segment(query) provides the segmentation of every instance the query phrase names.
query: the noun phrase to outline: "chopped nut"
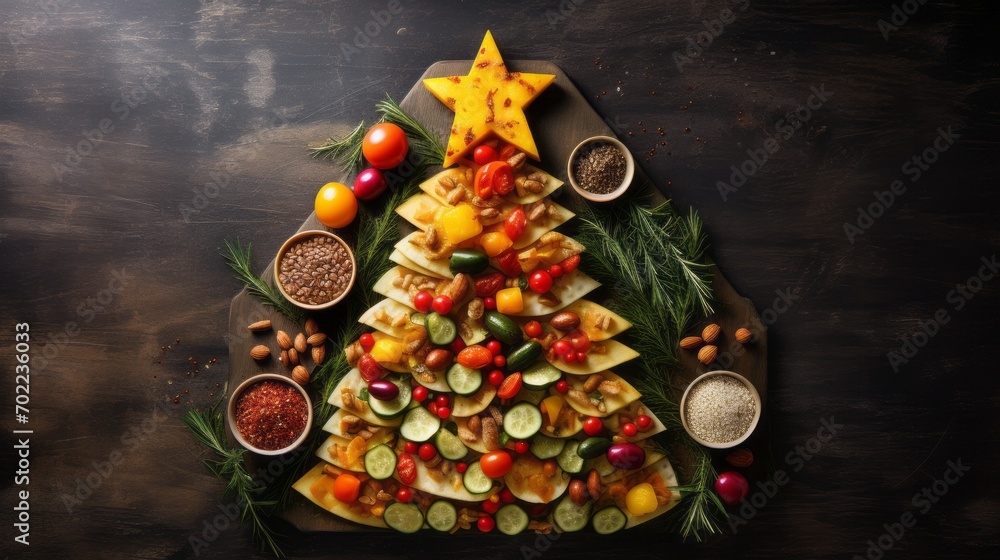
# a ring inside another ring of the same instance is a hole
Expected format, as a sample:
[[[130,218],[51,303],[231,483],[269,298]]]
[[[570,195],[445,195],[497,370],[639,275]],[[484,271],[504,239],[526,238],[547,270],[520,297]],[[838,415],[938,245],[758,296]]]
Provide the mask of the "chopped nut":
[[[539,521],[535,521],[533,520],[529,522],[528,529],[534,531],[538,534],[550,534],[554,529],[553,525],[547,522]]]
[[[546,211],[546,206],[544,201],[539,201],[530,205],[529,210],[527,216],[527,220],[531,222],[535,221],[544,216]]]
[[[458,273],[443,290],[441,295],[445,295],[451,298],[455,302],[459,302],[465,297],[469,284],[469,276],[464,273]]]
[[[561,300],[557,297],[550,291],[542,294],[538,297],[538,301],[543,305],[549,307],[554,307],[560,304]]]
[[[588,476],[587,484],[587,488],[591,498],[596,501],[600,499],[603,490],[603,486],[599,472],[595,469],[591,469]]]
[[[482,208],[495,208],[501,205],[504,201],[503,197],[495,194],[486,199],[481,198],[475,195],[472,200],[473,205]]]
[[[497,425],[493,418],[487,417],[482,420],[482,436],[485,448],[489,451],[495,451],[500,449],[499,437],[499,433]]]
[[[527,179],[524,183],[524,189],[534,194],[537,194],[542,192],[544,188],[544,184],[538,181],[530,179]]]
[[[467,422],[468,429],[474,434],[480,433],[481,429],[481,420],[478,415],[474,415],[469,418]]]
[[[445,199],[448,195],[448,190],[444,188],[444,187],[440,185],[436,185],[434,189],[435,193],[436,194],[440,197]]]
[[[498,217],[501,213],[495,208],[487,208],[479,211],[479,217],[483,219],[492,219]]]
[[[471,300],[468,307],[467,312],[469,319],[478,320],[484,315],[485,309],[485,304],[483,299],[478,297]]]
[[[507,161],[508,165],[515,171],[520,170],[523,166],[527,158],[526,154],[522,152],[517,152],[511,157]]]
[[[605,380],[600,383],[598,390],[603,396],[616,396],[621,394],[622,390],[622,385],[620,381],[611,381]]]
[[[469,430],[465,428],[459,427],[458,430],[458,436],[464,441],[471,444],[478,441],[478,437],[473,433]]]
[[[591,399],[589,395],[583,391],[576,389],[571,389],[566,393],[567,397],[576,402],[584,406],[587,406],[591,404]]]
[[[449,190],[454,189],[457,185],[456,181],[450,175],[446,175],[438,179],[439,185]]]
[[[597,390],[598,386],[604,381],[604,377],[600,374],[596,373],[588,377],[583,386],[583,391],[586,393],[590,393]]]
[[[497,407],[493,405],[488,407],[488,412],[495,422],[497,426],[503,426],[503,415]]]
[[[363,495],[358,498],[358,500],[360,503],[371,506],[376,504],[376,499],[372,496]]]
[[[458,188],[451,191],[446,198],[449,205],[454,206],[456,205],[464,199],[466,195],[465,189]]]

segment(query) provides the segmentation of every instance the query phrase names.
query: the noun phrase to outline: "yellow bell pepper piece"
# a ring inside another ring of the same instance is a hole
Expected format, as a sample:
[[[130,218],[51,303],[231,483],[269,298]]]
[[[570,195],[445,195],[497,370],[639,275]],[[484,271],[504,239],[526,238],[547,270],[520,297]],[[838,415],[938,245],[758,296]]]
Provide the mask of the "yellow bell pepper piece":
[[[523,299],[521,289],[517,286],[497,291],[496,298],[496,305],[498,313],[507,314],[513,314],[520,313],[523,309]]]
[[[565,405],[565,401],[561,396],[553,395],[542,400],[540,409],[548,415],[549,424],[553,426],[555,425],[561,410]]]
[[[381,363],[398,363],[402,357],[403,349],[403,345],[395,340],[387,339],[383,339],[376,341],[370,353],[375,360]]]
[[[657,509],[658,503],[654,489],[650,483],[640,483],[629,490],[626,496],[626,505],[629,512],[634,516],[638,516],[653,512]]]
[[[441,218],[441,223],[444,230],[444,235],[448,243],[454,245],[458,245],[464,241],[474,237],[482,232],[483,226],[479,221],[477,212],[472,206],[466,203],[462,203],[454,208],[443,212]]]
[[[490,258],[497,256],[505,250],[512,246],[513,242],[504,232],[492,232],[481,235],[480,242],[485,252]]]

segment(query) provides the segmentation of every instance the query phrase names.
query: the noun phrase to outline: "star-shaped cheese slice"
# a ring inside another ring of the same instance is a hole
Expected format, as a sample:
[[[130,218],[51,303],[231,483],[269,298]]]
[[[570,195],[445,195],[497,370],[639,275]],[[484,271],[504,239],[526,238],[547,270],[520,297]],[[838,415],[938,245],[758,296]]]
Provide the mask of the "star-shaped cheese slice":
[[[539,160],[537,148],[527,124],[524,109],[555,80],[555,75],[509,72],[499,52],[491,33],[487,31],[469,74],[464,76],[453,76],[425,79],[423,83],[431,93],[456,113],[450,133],[444,163],[445,168],[452,165],[492,134],[513,145],[535,160]]]

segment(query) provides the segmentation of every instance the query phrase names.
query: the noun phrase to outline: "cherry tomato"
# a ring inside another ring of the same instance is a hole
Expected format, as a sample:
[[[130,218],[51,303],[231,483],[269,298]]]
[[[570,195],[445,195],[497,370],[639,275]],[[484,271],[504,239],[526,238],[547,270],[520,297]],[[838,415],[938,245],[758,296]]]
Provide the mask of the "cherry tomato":
[[[436,397],[435,401],[439,407],[444,407],[449,406],[450,402],[449,396],[445,394],[441,394]]]
[[[456,360],[463,366],[474,369],[479,369],[485,367],[492,362],[492,354],[485,346],[479,345],[473,345],[465,348],[458,353]]]
[[[505,488],[500,492],[500,498],[503,503],[512,503],[515,501],[515,497],[509,489]]]
[[[445,420],[450,417],[451,411],[449,407],[445,406],[438,406],[436,413],[440,419]]]
[[[455,466],[457,472],[461,474],[465,473],[468,467],[467,463],[463,462],[458,462]]]
[[[564,274],[571,272],[577,268],[581,260],[581,256],[579,254],[567,258],[558,264],[561,267]]]
[[[583,352],[576,352],[575,355],[575,361],[582,364],[582,363],[586,362],[587,358],[587,354]]]
[[[362,145],[362,151],[364,156],[373,167],[384,170],[394,168],[404,161],[407,155],[408,147],[408,142],[405,132],[397,125],[390,123],[381,123],[374,126],[366,133]]]
[[[432,414],[437,415],[438,413],[438,406],[436,402],[431,401],[427,406],[428,410]]]
[[[548,506],[547,504],[539,504],[532,506],[529,510],[529,515],[537,517],[543,517],[547,514]]]
[[[537,321],[533,320],[528,322],[525,326],[524,330],[528,337],[534,338],[538,338],[542,336],[543,332],[542,325]]]
[[[326,226],[332,228],[343,228],[350,224],[356,216],[358,208],[358,203],[354,193],[346,186],[340,183],[332,182],[324,185],[317,194],[314,204],[314,208],[317,218]]]
[[[524,454],[528,452],[530,448],[530,444],[526,441],[521,441],[515,442],[515,451],[520,454]]]
[[[490,514],[494,514],[499,510],[500,506],[499,502],[495,502],[488,500],[483,502],[482,507],[483,511]]]
[[[455,356],[460,352],[465,348],[466,348],[466,344],[462,338],[457,337],[450,346],[450,349]]]
[[[494,479],[502,478],[511,469],[513,462],[510,456],[506,451],[499,450],[484,454],[480,460],[480,466],[484,474],[488,477]]]
[[[400,480],[403,484],[410,485],[415,481],[417,474],[415,461],[411,455],[407,453],[403,453],[398,456],[396,470]]]
[[[497,160],[497,151],[491,146],[484,144],[475,148],[473,158],[476,164],[481,166]]]
[[[428,389],[423,386],[418,386],[413,388],[412,393],[413,399],[420,403],[424,402],[428,396]]]
[[[565,337],[569,342],[573,349],[578,352],[585,352],[589,351],[591,345],[589,337],[583,330],[577,328],[572,331]]]
[[[568,364],[576,363],[576,352],[570,350],[566,352],[562,355],[563,361]]]
[[[553,278],[557,278],[561,277],[564,273],[562,267],[558,264],[552,264],[549,269],[549,273]]]
[[[567,352],[572,349],[570,342],[565,339],[561,339],[553,342],[552,348],[558,356],[563,356]]]
[[[490,352],[494,356],[499,355],[502,350],[502,346],[500,342],[496,340],[490,340],[486,345],[486,347]]]
[[[494,297],[487,297],[485,298],[484,299],[484,305],[486,309],[491,310],[495,310],[496,308],[496,301]]]
[[[499,369],[495,369],[488,374],[488,380],[492,385],[497,386],[501,385],[504,379],[504,375]]]
[[[564,394],[568,393],[569,386],[567,380],[559,380],[555,385],[556,390],[560,393]]]
[[[507,275],[510,278],[515,278],[522,274],[523,271],[516,251],[512,249],[507,249],[496,257],[498,263],[503,273]]]
[[[589,436],[597,436],[604,432],[604,425],[602,419],[595,417],[588,417],[584,422],[583,429]]]
[[[365,352],[369,352],[375,343],[375,339],[371,333],[365,333],[360,336],[359,341],[362,347]]]
[[[453,306],[453,302],[452,298],[446,295],[442,295],[433,299],[432,304],[434,311],[442,315],[444,315],[450,312]]]
[[[504,222],[504,230],[510,240],[516,242],[519,237],[523,234],[526,228],[527,220],[526,214],[522,206],[518,205],[509,212]]]
[[[499,354],[494,356],[493,361],[493,365],[498,368],[503,368],[506,364],[506,358],[502,355]]]
[[[517,395],[523,385],[521,373],[515,372],[505,378],[499,387],[497,393],[497,397],[504,399],[512,398]]]
[[[396,496],[396,501],[404,503],[410,502],[412,498],[412,494],[410,488],[402,487],[397,491]]]
[[[500,150],[498,158],[504,161],[508,160],[516,153],[516,149],[512,144],[504,143]]]
[[[476,195],[484,199],[491,197],[495,193],[501,195],[507,195],[514,187],[514,176],[511,166],[505,161],[494,161],[486,164],[477,171],[474,182]]]
[[[625,424],[621,426],[622,431],[626,437],[630,437],[635,436],[638,430],[636,425],[630,422]]]
[[[428,443],[424,443],[419,446],[419,451],[418,453],[421,460],[425,461],[429,461],[437,455],[437,451],[433,444]]]
[[[417,443],[411,441],[407,441],[404,445],[404,451],[411,454],[418,453],[419,447]]]
[[[414,295],[413,300],[414,306],[418,312],[427,313],[431,311],[434,298],[430,292],[423,290]]]
[[[528,280],[529,288],[533,291],[540,294],[547,292],[552,288],[553,283],[553,279],[549,272],[542,270],[537,270],[531,274]]]
[[[370,201],[381,195],[387,188],[388,184],[382,173],[378,169],[372,168],[367,168],[359,173],[356,178],[353,187],[353,191],[356,197],[362,200]]]
[[[647,430],[652,424],[652,420],[649,416],[645,415],[640,415],[635,418],[635,423],[638,428],[643,431]]]
[[[360,491],[361,482],[357,477],[349,473],[343,473],[337,477],[334,483],[334,497],[339,501],[345,504],[350,504],[358,498]]]
[[[495,522],[493,518],[489,516],[485,516],[479,518],[477,522],[477,526],[481,532],[488,533],[492,531],[495,526]]]

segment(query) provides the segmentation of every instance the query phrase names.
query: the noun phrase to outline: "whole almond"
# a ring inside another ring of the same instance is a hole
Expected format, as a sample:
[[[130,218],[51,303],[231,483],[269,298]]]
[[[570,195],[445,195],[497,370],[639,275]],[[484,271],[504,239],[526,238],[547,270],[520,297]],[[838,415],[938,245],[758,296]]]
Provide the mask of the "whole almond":
[[[733,451],[725,457],[725,461],[731,465],[740,468],[745,468],[753,464],[754,458],[753,454],[748,448],[740,448]]]
[[[317,322],[313,319],[309,318],[305,323],[304,328],[306,336],[311,336],[319,331]]]
[[[570,311],[562,311],[564,312],[557,313],[549,322],[553,328],[563,331],[569,331],[579,326],[581,320],[578,314]]]
[[[735,332],[734,337],[738,343],[743,344],[747,344],[751,342],[753,338],[753,334],[749,329],[745,328],[740,328]]]
[[[322,346],[316,346],[311,349],[311,355],[313,362],[317,365],[321,365],[325,360],[325,348]]]
[[[425,358],[425,366],[432,371],[440,371],[450,366],[453,361],[453,355],[451,351],[438,348],[430,351]]]
[[[327,335],[323,333],[314,333],[308,336],[307,343],[312,346],[319,346],[324,344],[327,339]]]
[[[701,346],[704,342],[702,338],[697,336],[690,336],[684,338],[680,341],[679,346],[683,349],[688,350],[692,350],[697,348]]]
[[[500,449],[498,426],[492,417],[487,416],[481,419],[482,438],[485,448],[489,451],[495,451]]]
[[[260,332],[269,331],[271,328],[271,320],[262,320],[251,324],[247,326],[247,329],[252,332]]]
[[[286,350],[290,349],[293,345],[292,340],[286,332],[282,330],[278,330],[276,334],[276,340],[278,344],[281,349]]]
[[[292,371],[291,376],[293,381],[302,386],[306,386],[309,382],[310,376],[308,370],[304,367],[298,364]]]
[[[568,494],[572,502],[581,508],[586,504],[590,497],[586,483],[581,480],[574,480],[569,483]]]
[[[289,358],[288,364],[294,366],[299,365],[300,361],[298,351],[294,348],[290,348],[287,350],[288,354],[288,360]]]
[[[287,367],[289,366],[289,360],[288,351],[286,350],[282,350],[280,354],[279,361],[284,365]]]
[[[703,329],[701,338],[707,343],[711,343],[715,341],[718,337],[721,332],[721,327],[717,324],[714,323],[707,326]]]
[[[270,351],[267,346],[263,345],[258,345],[253,347],[250,351],[250,355],[254,360],[258,361],[262,361],[267,359],[270,355]]]
[[[715,360],[718,352],[718,348],[713,345],[706,345],[699,350],[698,355],[698,360],[702,363],[706,365],[712,364]]]
[[[304,354],[308,350],[307,337],[302,333],[298,333],[295,338],[293,345],[296,350],[299,354]]]

